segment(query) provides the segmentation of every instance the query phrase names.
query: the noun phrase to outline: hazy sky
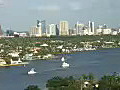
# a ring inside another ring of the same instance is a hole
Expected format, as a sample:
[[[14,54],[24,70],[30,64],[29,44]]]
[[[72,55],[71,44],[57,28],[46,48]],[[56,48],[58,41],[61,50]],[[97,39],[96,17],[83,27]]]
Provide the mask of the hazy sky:
[[[93,21],[97,24],[102,24],[106,23],[109,26],[116,27],[120,26],[120,0],[0,0],[0,23],[2,26],[4,30],[11,27],[13,30],[18,31],[28,31],[30,27],[36,25],[36,20],[46,20],[47,22],[47,24],[53,23],[57,23],[58,24],[60,20],[65,20],[69,21],[70,25],[72,25],[79,21],[83,23],[87,23],[89,20]]]

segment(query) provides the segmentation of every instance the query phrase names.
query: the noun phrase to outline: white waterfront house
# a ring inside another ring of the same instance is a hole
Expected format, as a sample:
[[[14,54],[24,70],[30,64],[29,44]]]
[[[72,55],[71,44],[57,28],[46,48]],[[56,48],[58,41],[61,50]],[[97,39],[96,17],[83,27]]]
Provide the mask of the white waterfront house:
[[[13,52],[15,53],[10,53],[7,55],[11,55],[13,57],[19,57],[19,52]]]
[[[19,52],[14,52],[16,53],[10,53],[8,54],[12,56],[12,59],[9,61],[11,61],[11,64],[18,64],[22,63],[22,62],[19,57]],[[13,59],[14,57],[15,59],[14,61]]]
[[[11,64],[21,64],[22,62],[20,59],[20,58],[16,61],[11,60],[13,59],[9,60],[11,61]]]

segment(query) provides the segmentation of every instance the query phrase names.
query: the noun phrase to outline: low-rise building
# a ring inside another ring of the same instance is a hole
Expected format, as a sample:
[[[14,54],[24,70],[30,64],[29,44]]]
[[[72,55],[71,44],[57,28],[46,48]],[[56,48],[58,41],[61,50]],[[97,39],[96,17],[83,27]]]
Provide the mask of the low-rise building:
[[[96,34],[97,35],[101,35],[103,30],[100,28],[96,29],[95,35]]]
[[[105,35],[111,34],[112,30],[110,29],[103,29],[102,34]]]
[[[111,35],[117,35],[118,33],[118,31],[115,31],[115,30],[111,32]]]

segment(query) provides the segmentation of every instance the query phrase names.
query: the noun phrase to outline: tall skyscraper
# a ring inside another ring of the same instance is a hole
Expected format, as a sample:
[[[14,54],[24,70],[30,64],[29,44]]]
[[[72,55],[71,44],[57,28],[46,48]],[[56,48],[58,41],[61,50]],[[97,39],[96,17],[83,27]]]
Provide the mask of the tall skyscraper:
[[[42,35],[42,25],[43,24],[39,23],[39,27],[37,27],[38,33],[41,38]]]
[[[89,21],[89,25],[88,30],[89,35],[94,35],[95,33],[95,27],[94,22]]]
[[[69,28],[68,21],[60,21],[60,30],[59,35],[69,35]]]
[[[59,33],[59,29],[57,24],[56,26],[56,34],[58,37]]]
[[[49,28],[50,35],[56,35],[56,25],[55,24],[51,24],[50,23]]]
[[[44,20],[41,21],[37,20],[37,27],[39,28],[41,25],[42,35],[46,34],[46,21]]]
[[[0,36],[4,35],[3,34],[1,24],[0,27]]]
[[[83,35],[83,32],[84,24],[80,24],[78,21],[77,24],[75,26],[76,31],[76,35]]]
[[[40,22],[41,24],[42,34],[46,34],[46,21],[44,20]]]

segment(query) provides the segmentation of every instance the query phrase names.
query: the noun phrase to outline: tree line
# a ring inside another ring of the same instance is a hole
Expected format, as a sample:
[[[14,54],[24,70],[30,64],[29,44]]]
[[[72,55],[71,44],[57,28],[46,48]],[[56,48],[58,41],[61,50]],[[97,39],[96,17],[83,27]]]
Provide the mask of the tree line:
[[[53,79],[49,79],[46,83],[46,88],[49,90],[120,90],[120,78],[119,73],[114,72],[114,73],[110,75],[106,75],[102,76],[98,81],[92,73],[87,74],[89,75],[85,74],[82,75],[78,78],[74,78],[73,76],[65,77],[61,77],[57,76],[52,78]],[[23,90],[42,90],[36,85],[30,85],[25,89]]]

